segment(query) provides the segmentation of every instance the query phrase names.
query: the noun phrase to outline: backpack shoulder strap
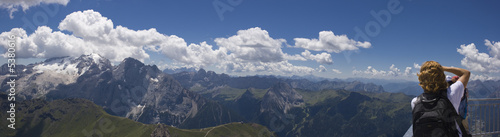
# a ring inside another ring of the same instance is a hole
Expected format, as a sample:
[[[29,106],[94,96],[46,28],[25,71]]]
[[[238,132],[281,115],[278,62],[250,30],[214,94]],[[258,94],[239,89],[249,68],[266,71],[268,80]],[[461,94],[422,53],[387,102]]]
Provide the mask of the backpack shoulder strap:
[[[462,100],[466,99],[467,101],[467,97],[466,97],[468,90],[469,89],[465,88],[463,94],[462,98],[460,99]]]
[[[417,97],[416,103],[420,103],[423,97],[423,93],[418,96]]]
[[[458,114],[450,100],[449,100],[447,96],[447,92],[446,90],[442,91],[440,92],[442,92],[441,97],[441,98],[447,100],[444,102],[448,102],[446,103],[448,108],[452,108],[454,110],[452,114],[453,114],[452,118],[458,125],[462,134],[462,137],[471,137],[471,134],[467,132],[467,131],[464,126],[462,122],[463,118]]]

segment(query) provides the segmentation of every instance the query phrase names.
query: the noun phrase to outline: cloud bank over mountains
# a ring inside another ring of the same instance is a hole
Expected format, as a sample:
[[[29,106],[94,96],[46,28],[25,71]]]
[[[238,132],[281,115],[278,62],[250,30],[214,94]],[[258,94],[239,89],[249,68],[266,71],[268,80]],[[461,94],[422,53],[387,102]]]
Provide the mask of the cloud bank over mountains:
[[[17,35],[17,58],[47,58],[65,56],[79,56],[83,54],[97,53],[117,63],[127,57],[132,57],[142,61],[150,58],[149,52],[158,52],[183,67],[200,67],[215,66],[227,72],[256,72],[265,71],[298,74],[309,74],[315,72],[323,72],[326,68],[322,65],[333,65],[332,53],[339,53],[346,50],[357,50],[371,47],[370,42],[362,42],[349,39],[344,35],[335,35],[330,31],[321,31],[319,39],[294,38],[296,46],[289,46],[286,40],[281,38],[273,38],[269,32],[258,27],[240,30],[234,35],[224,38],[214,38],[215,46],[211,45],[206,42],[188,44],[184,39],[175,35],[168,35],[160,33],[154,28],[143,30],[133,30],[123,26],[114,24],[112,20],[92,10],[74,12],[68,15],[59,23],[58,30],[54,30],[46,26],[39,26],[31,35],[21,28],[14,28],[9,31],[0,33],[0,40],[7,41],[10,35]],[[297,66],[288,61],[314,61],[321,64],[322,68],[313,68],[306,66]],[[292,48],[304,48],[302,53],[293,55],[283,52],[283,48]],[[7,50],[7,43],[1,43],[0,46]],[[326,51],[314,55],[310,50],[317,52]],[[342,73],[337,70],[332,70],[337,73]]]
[[[372,44],[366,41],[357,41],[349,38],[345,35],[336,35],[331,31],[320,31],[318,38],[293,38],[294,45],[289,45],[284,38],[274,38],[270,32],[261,28],[257,27],[240,30],[231,36],[216,38],[214,40],[215,45],[210,45],[205,41],[198,43],[188,43],[182,38],[175,35],[167,35],[159,32],[154,28],[142,30],[135,30],[116,24],[110,19],[93,10],[75,11],[68,15],[59,23],[58,30],[45,26],[39,26],[33,33],[29,34],[23,28],[14,28],[9,31],[0,33],[0,41],[8,41],[11,35],[17,35],[16,57],[21,58],[48,58],[64,56],[78,56],[85,54],[97,53],[114,62],[119,62],[128,57],[132,57],[142,61],[149,59],[151,53],[158,53],[173,61],[173,65],[157,64],[161,66],[197,68],[206,67],[216,67],[226,72],[264,72],[273,74],[302,75],[311,74],[315,72],[332,72],[336,74],[343,74],[339,69],[328,69],[325,65],[334,65],[332,54],[337,54],[343,52],[371,48]],[[471,79],[486,80],[499,79],[489,74],[498,74],[500,70],[500,42],[485,40],[485,44],[489,52],[483,53],[479,51],[474,43],[460,45],[456,52],[464,56],[460,64],[473,72]],[[414,63],[414,65],[400,68],[393,64],[386,69],[377,69],[369,65],[366,70],[353,69],[352,74],[356,76],[413,79],[420,68],[420,64]],[[57,4],[66,5],[70,0],[26,0],[24,1],[0,1],[0,7],[8,10],[11,15],[19,8],[25,9],[42,4]],[[318,67],[303,66],[294,64],[298,61],[309,61],[316,62]],[[282,50],[288,48],[295,48],[304,50],[296,54],[289,54]],[[4,50],[8,48],[8,43],[0,43],[0,45]]]
[[[421,68],[417,68],[418,64],[416,63],[414,63],[414,68],[410,67],[406,67],[404,71],[402,71],[393,64],[389,67],[389,70],[378,70],[371,66],[368,66],[366,70],[360,70],[354,69],[352,72],[353,75],[357,76],[361,76],[373,78],[377,78],[398,77],[407,79],[410,78],[415,78],[416,74],[416,72],[411,71],[414,69],[418,70],[417,71]]]
[[[492,75],[500,72],[500,42],[491,41],[486,39],[484,44],[490,52],[488,53],[483,53],[479,51],[474,43],[460,45],[460,48],[456,48],[458,53],[465,57],[461,60],[461,65],[467,69],[473,72],[470,78],[472,80],[479,80],[483,81],[488,80],[496,80],[500,79],[500,78]],[[404,73],[393,64],[389,68],[389,70],[378,70],[372,67],[373,66],[368,66],[366,70],[359,70],[353,69],[352,74],[356,76],[373,77],[399,77],[408,78],[416,75],[420,69],[420,64],[414,63],[413,67],[406,67]],[[415,72],[411,71],[415,68]]]

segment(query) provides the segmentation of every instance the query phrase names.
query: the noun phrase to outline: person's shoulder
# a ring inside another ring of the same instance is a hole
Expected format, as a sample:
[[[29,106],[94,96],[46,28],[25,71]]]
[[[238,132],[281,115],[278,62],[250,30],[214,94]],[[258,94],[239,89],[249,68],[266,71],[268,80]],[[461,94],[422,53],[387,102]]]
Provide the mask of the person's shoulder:
[[[464,90],[464,86],[462,82],[460,81],[458,81],[456,82],[448,88],[448,93],[447,91],[448,97],[453,104],[455,104],[460,103],[460,99],[462,98]]]
[[[449,86],[452,87],[458,88],[461,87],[459,88],[464,87],[463,83],[461,81],[457,81],[451,85]]]
[[[450,87],[448,89],[448,94],[452,94],[452,92],[456,92],[458,93],[464,90],[464,86],[462,82],[460,81],[455,82],[454,84],[450,85]]]
[[[417,101],[418,96],[416,97],[414,97],[411,102],[415,104]]]
[[[418,96],[414,98],[413,98],[411,102],[411,104],[412,110],[417,103],[417,100]]]

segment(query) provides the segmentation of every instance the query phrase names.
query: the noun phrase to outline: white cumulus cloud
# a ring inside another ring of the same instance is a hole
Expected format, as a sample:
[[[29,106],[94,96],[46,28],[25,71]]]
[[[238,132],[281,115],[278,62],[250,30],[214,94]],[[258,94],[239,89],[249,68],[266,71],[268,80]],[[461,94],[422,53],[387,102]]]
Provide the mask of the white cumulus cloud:
[[[327,68],[325,66],[321,65],[319,65],[318,70],[318,72],[326,72],[327,70]]]
[[[340,70],[336,69],[332,69],[332,71],[338,74],[341,74],[342,72]]]
[[[292,64],[287,61],[275,62],[238,62],[238,60],[234,60],[236,61],[224,61],[220,63],[217,67],[227,72],[265,72],[274,74],[278,73],[287,75],[294,74],[304,75],[308,74],[312,74],[315,70],[315,69],[310,67],[304,66],[297,66]]]
[[[368,66],[366,70],[362,71],[364,70],[353,70],[353,75],[362,75],[377,76],[387,76],[387,71],[379,70],[376,69],[371,66]]]
[[[414,64],[414,68],[418,70],[420,70],[421,66],[419,64],[415,63]]]
[[[352,72],[353,75],[355,75],[372,78],[392,79],[401,79],[414,80],[412,76],[416,76],[415,73],[412,73],[412,67],[405,67],[405,68],[404,72],[401,72],[401,69],[397,68],[393,63],[389,68],[388,70],[378,70],[371,66],[368,66],[366,70],[357,70],[355,68]]]
[[[471,75],[470,79],[473,80],[478,80],[482,81],[491,80],[498,80],[498,77],[494,77],[486,75],[480,75],[482,74],[478,75],[472,74]]]
[[[1,0],[0,3],[0,8],[6,9],[9,13],[9,15],[11,19],[14,17],[13,14],[15,12],[20,8],[24,11],[28,10],[31,7],[37,6],[41,4],[58,4],[66,6],[67,4],[70,0]]]
[[[214,40],[219,47],[219,51],[223,51],[228,55],[221,54],[217,67],[228,72],[264,72],[262,71],[289,74],[310,74],[315,71],[315,69],[307,66],[296,66],[287,61],[289,60],[299,60],[304,61],[311,60],[315,60],[321,63],[332,64],[331,55],[320,54],[314,55],[310,54],[306,57],[299,55],[290,55],[282,51],[282,47],[286,44],[286,40],[272,38],[267,31],[257,27],[244,30],[239,30],[236,35],[231,36],[227,38],[217,38]]]
[[[333,64],[333,60],[332,59],[331,54],[325,53],[325,52],[318,54],[311,54],[311,52],[307,50],[306,50],[300,54],[305,58],[310,60],[314,60],[318,62],[318,63],[325,64]]]
[[[79,56],[83,54],[97,53],[113,61],[118,62],[128,57],[132,57],[141,60],[149,58],[149,54],[145,50],[160,52],[169,58],[185,65],[200,67],[214,64],[217,60],[217,58],[226,56],[225,51],[219,50],[212,50],[212,46],[203,42],[199,44],[192,44],[188,45],[183,39],[174,35],[165,35],[158,32],[153,28],[146,30],[132,30],[122,26],[115,26],[111,20],[103,16],[98,12],[91,10],[73,12],[59,23],[59,31],[55,31],[45,26],[41,26],[33,33],[29,35],[21,28],[15,28],[8,32],[4,32],[0,34],[0,40],[7,41],[10,35],[16,35],[18,39],[17,52],[18,57],[23,58],[47,58],[65,56]],[[7,43],[0,43],[4,50],[8,48]],[[67,31],[72,34],[66,34],[61,31]]]
[[[357,50],[360,48],[367,48],[371,47],[371,43],[366,41],[364,42],[356,41],[352,39],[350,39],[345,35],[336,35],[331,31],[322,31],[320,32],[319,33],[319,39],[297,38],[293,39],[295,40],[295,46],[293,47],[308,49],[308,50],[319,51],[326,51],[332,53],[332,52],[339,53],[346,50]]]
[[[232,53],[229,55],[244,61],[250,61],[273,62],[279,62],[284,61],[285,55],[280,47],[287,41],[283,39],[274,39],[270,37],[268,32],[258,27],[254,27],[256,28],[252,28],[245,30],[239,30],[236,35],[234,35],[228,38],[217,38],[214,40],[220,48],[226,49]]]
[[[16,36],[16,57],[21,58],[29,58],[33,57],[38,58],[45,58],[67,56],[71,56],[74,54],[80,55],[84,53],[87,49],[86,50],[87,43],[81,39],[58,31],[54,31],[48,27],[44,26],[40,26],[34,33],[28,36],[25,30],[21,28],[14,28],[7,32],[2,32],[0,35],[0,40],[7,41],[11,35]],[[7,43],[0,43],[0,44],[4,49],[8,49]]]
[[[405,75],[411,75],[412,73],[412,67],[406,67],[404,74]]]
[[[66,18],[61,21],[58,27],[61,30],[66,30],[72,32],[74,36],[85,38],[100,39],[102,39],[110,36],[103,36],[101,35],[105,34],[109,35],[114,28],[113,22],[109,19],[107,17],[103,17],[100,13],[92,10],[88,10],[84,11],[77,11],[70,14],[66,16]]]
[[[395,66],[396,65],[392,64],[389,69],[391,70],[389,71],[388,72],[389,75],[397,76],[401,74],[400,71],[400,69],[395,67]]]
[[[492,42],[488,40],[485,40],[485,44],[491,52],[488,54],[479,52],[474,43],[473,43],[466,45],[461,45],[459,49],[457,49],[457,52],[463,55],[464,55],[464,57],[461,61],[461,65],[462,65],[466,67],[472,71],[475,71],[483,73],[493,73],[500,72],[500,42]]]

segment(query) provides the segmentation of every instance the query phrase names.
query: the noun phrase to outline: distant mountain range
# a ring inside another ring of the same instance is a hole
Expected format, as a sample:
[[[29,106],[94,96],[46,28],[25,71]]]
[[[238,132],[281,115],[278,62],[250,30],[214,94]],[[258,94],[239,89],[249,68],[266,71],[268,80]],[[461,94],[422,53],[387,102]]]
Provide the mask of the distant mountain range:
[[[272,76],[258,76],[236,77],[232,77],[226,74],[217,74],[213,71],[208,71],[201,69],[197,72],[182,72],[171,75],[180,82],[183,87],[187,89],[191,89],[193,91],[198,91],[209,90],[217,87],[224,86],[228,86],[234,88],[244,89],[251,88],[266,89],[271,87],[275,84],[279,82],[283,82],[288,84],[294,88],[316,91],[320,90],[329,89],[355,91],[378,92],[376,93],[385,92],[382,86],[377,85],[370,83],[363,83],[359,81],[348,82],[344,81],[336,80],[337,81],[324,80],[315,82],[304,78],[287,78]]]
[[[376,85],[381,85],[386,92],[399,93],[403,93],[408,95],[417,96],[423,93],[423,89],[418,85],[419,83],[418,81],[394,80],[381,79],[371,78],[348,78],[346,79],[325,79],[332,81],[346,81],[348,82],[357,81],[365,83],[372,83]],[[470,80],[468,86],[467,86],[470,92],[470,98],[500,98],[500,80],[488,80],[484,81],[476,80]],[[314,79],[322,79],[318,77],[310,76],[308,77],[300,77],[309,80],[314,82]]]
[[[52,58],[40,63],[16,66],[18,90],[17,94],[18,100],[39,101],[43,104],[50,102],[68,101],[67,98],[80,98],[88,100],[100,106],[107,113],[147,124],[153,124],[162,123],[167,125],[186,129],[207,128],[234,122],[251,122],[264,125],[280,136],[402,136],[411,123],[411,112],[409,103],[412,97],[421,93],[418,84],[410,82],[385,82],[383,86],[370,83],[365,83],[358,79],[351,81],[335,79],[324,79],[307,77],[255,76],[236,77],[200,69],[196,71],[188,70],[167,72],[159,70],[156,65],[146,65],[134,58],[127,58],[115,66],[111,65],[110,61],[96,54],[91,54],[78,57],[66,57]],[[473,96],[498,97],[498,87],[494,82],[471,82],[469,86],[471,91],[480,91]],[[7,91],[6,76],[8,67],[4,64],[0,69],[1,91]],[[75,101],[78,103],[90,104],[88,101]],[[145,128],[140,126],[136,128]]]
[[[472,80],[468,82],[467,87],[470,94],[469,93],[469,98],[500,98],[500,80],[495,81],[493,80],[482,81],[478,80]],[[382,85],[387,92],[400,93],[404,93],[408,95],[419,96],[422,92],[423,94],[423,90],[418,84],[420,83],[416,82],[401,82],[399,83],[390,83],[383,85]]]

